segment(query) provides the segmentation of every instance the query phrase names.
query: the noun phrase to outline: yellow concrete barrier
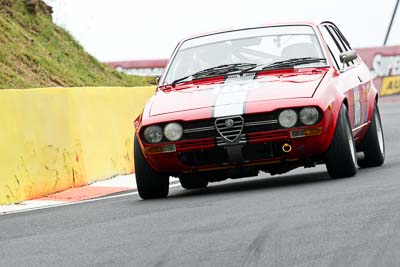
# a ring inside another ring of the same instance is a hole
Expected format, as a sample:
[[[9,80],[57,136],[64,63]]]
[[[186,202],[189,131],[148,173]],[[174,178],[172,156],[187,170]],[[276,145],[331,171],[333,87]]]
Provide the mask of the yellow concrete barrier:
[[[145,103],[154,93],[154,87],[140,87],[124,88],[107,87],[103,88],[51,88],[20,90],[0,90],[0,204],[16,203],[28,199],[32,199],[72,187],[84,185],[120,174],[131,173],[133,169],[133,121],[141,111]]]

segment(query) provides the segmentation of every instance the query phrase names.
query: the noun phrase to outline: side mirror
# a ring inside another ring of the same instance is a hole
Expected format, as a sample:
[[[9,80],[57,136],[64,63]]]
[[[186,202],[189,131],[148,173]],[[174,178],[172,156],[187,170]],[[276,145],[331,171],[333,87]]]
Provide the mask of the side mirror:
[[[156,77],[152,77],[154,78],[150,80],[149,83],[153,85],[158,85],[160,78],[160,76],[154,76]]]
[[[351,50],[349,51],[344,52],[339,55],[341,63],[346,64],[356,59],[357,59],[358,55],[356,51]]]

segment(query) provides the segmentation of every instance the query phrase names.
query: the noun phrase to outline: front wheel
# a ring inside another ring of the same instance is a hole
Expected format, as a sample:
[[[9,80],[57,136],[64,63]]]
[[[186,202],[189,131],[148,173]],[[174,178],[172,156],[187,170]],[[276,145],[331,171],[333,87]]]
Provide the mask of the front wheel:
[[[155,172],[149,165],[146,160],[141,150],[140,145],[138,141],[136,135],[134,138],[134,156],[135,172],[137,187],[139,195],[142,199],[147,199],[162,198],[167,197],[169,189],[169,176],[167,175]]]
[[[370,125],[366,134],[360,146],[365,155],[364,159],[358,161],[358,165],[362,168],[371,167],[381,166],[384,162],[385,158],[385,147],[384,138],[381,121],[380,114],[377,104],[375,102],[373,114]]]
[[[348,116],[347,107],[343,104],[340,110],[333,139],[330,145],[325,154],[325,161],[326,165],[329,175],[333,178],[339,178],[350,177],[355,175],[357,171],[356,164],[356,150],[349,119]]]

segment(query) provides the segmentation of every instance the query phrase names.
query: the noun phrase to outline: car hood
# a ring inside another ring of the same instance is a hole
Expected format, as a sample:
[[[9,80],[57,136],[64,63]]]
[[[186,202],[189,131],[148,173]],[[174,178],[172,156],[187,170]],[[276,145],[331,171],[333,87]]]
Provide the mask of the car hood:
[[[311,98],[327,71],[314,72],[299,74],[278,75],[258,77],[257,79],[240,78],[234,79],[227,79],[218,83],[213,83],[193,85],[192,84],[165,90],[159,90],[154,97],[152,103],[149,116],[153,116],[189,110],[208,108],[218,108],[219,110],[234,106],[238,106],[252,102],[297,98]]]

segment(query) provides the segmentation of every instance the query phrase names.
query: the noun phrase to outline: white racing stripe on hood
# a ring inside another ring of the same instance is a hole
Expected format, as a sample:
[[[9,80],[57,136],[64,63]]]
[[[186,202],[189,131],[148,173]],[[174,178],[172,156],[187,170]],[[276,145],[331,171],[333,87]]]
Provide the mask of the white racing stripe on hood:
[[[217,97],[214,110],[214,117],[222,117],[227,116],[242,115],[244,111],[244,106],[247,95],[247,91],[243,91],[243,92],[232,93],[228,94],[219,94]]]
[[[243,83],[243,81],[250,80],[254,79],[255,74],[251,74],[246,77],[238,77],[228,78],[225,82],[225,84],[215,89],[214,94],[217,94],[217,96],[213,113],[213,118],[239,115],[243,115],[246,101],[248,93],[248,87],[246,82]]]

